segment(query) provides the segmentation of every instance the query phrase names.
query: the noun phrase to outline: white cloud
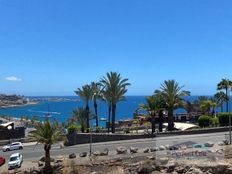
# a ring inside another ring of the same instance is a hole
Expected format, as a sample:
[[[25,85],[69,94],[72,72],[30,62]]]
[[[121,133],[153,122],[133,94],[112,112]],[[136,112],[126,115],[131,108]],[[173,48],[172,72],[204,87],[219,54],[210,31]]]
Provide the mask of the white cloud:
[[[14,76],[8,76],[10,77],[6,77],[5,80],[10,81],[22,81],[22,79]]]

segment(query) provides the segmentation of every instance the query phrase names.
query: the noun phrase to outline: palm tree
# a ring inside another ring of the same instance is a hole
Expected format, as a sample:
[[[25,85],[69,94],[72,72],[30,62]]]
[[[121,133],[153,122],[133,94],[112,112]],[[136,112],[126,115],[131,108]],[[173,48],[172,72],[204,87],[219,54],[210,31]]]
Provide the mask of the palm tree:
[[[109,91],[102,90],[102,96],[103,94],[102,99],[102,100],[106,102],[108,106],[108,116],[107,125],[108,133],[110,133],[110,126],[111,120],[110,122],[111,118],[111,107],[112,103],[111,105],[111,100]]]
[[[72,116],[73,120],[79,123],[81,127],[81,132],[84,133],[85,131],[85,129],[87,126],[86,122],[87,124],[88,114],[85,109],[86,108],[79,108],[74,110],[73,109]]]
[[[200,107],[201,107],[204,113],[210,114],[210,111],[212,107],[212,113],[216,112],[214,110],[216,106],[216,102],[212,99],[208,99],[210,100],[206,100],[202,102]]]
[[[191,92],[182,90],[184,86],[179,86],[179,84],[174,80],[165,80],[163,84],[161,84],[160,90],[156,90],[155,93],[161,95],[166,103],[166,108],[168,112],[168,129],[169,131],[173,130],[174,126],[173,118],[173,114],[174,110],[182,106],[183,106],[183,96],[187,96],[191,94],[189,93]]]
[[[120,73],[114,72],[108,72],[101,80],[100,82],[103,87],[103,88],[109,96],[110,102],[111,100],[112,118],[112,125],[111,130],[112,128],[112,133],[115,133],[115,125],[116,107],[117,103],[125,99],[125,96],[124,96],[127,91],[126,87],[130,85],[130,83],[126,82],[129,80],[127,79],[122,79]]]
[[[86,107],[85,105],[85,109],[87,113],[87,121],[86,119],[87,132],[89,132],[89,127],[90,129],[89,122],[89,103],[92,98],[93,94],[93,92],[91,86],[92,85],[87,85],[89,84],[82,86],[82,88],[78,88],[75,92],[81,99],[85,101]]]
[[[221,112],[223,112],[223,103],[227,101],[228,96],[226,96],[226,94],[224,92],[220,91],[218,92],[214,95],[214,99],[215,98],[217,105],[221,108]]]
[[[51,173],[52,170],[50,162],[50,155],[51,145],[59,141],[64,140],[64,136],[62,132],[61,131],[61,127],[56,124],[52,123],[54,124],[50,123],[48,120],[43,123],[40,122],[40,123],[35,126],[35,130],[31,132],[31,137],[35,140],[33,141],[37,141],[37,143],[41,143],[44,145],[45,155],[45,173]]]
[[[93,94],[92,101],[93,99],[95,113],[96,125],[97,128],[98,126],[98,119],[97,104],[97,99],[101,99],[102,98],[100,84],[95,82],[92,82],[91,85],[92,90]]]
[[[229,98],[228,93],[229,95],[229,90],[231,90],[232,86],[232,81],[231,81],[228,79],[223,78],[217,85],[217,89],[220,90],[225,90],[226,97],[227,96],[228,96],[226,100],[226,112],[230,111],[229,110]]]
[[[159,118],[159,131],[162,132],[163,122],[164,120],[163,116],[163,112],[165,109],[165,102],[162,97],[161,95],[157,94],[156,95],[152,95],[152,96],[145,97],[146,103],[147,104],[142,104],[141,103],[140,108],[143,109],[147,110],[150,116],[154,118],[157,112],[158,112]],[[155,124],[153,121],[152,123],[153,129],[152,133],[153,132],[155,128]]]

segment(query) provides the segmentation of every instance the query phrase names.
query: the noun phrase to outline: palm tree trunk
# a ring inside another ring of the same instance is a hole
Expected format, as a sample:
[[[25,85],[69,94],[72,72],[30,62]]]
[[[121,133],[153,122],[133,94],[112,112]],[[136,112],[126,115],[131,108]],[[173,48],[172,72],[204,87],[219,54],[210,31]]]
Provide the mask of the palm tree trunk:
[[[87,117],[87,124],[86,122],[87,128],[87,133],[89,133],[89,127],[90,129],[89,120],[89,107],[87,103],[86,107]]]
[[[94,103],[95,115],[96,119],[95,117],[96,121],[96,127],[98,127],[98,118],[97,105],[96,101],[94,101]]]
[[[159,132],[162,132],[163,126],[163,110],[160,110],[159,113]]]
[[[223,102],[221,105],[221,112],[223,112]]]
[[[110,133],[110,125],[111,111],[111,104],[109,104],[108,109],[108,124],[107,122],[108,133]]]
[[[174,127],[173,114],[173,109],[169,109],[168,112],[168,131],[172,131]]]
[[[84,131],[84,126],[82,124],[81,128],[81,132],[84,133],[85,129]]]
[[[45,169],[44,167],[45,171],[44,172],[48,174],[52,173],[52,170],[50,162],[50,153],[51,145],[50,144],[46,144],[44,145],[45,155]]]
[[[112,125],[111,129],[112,133],[115,133],[115,118],[116,108],[116,104],[112,104]]]

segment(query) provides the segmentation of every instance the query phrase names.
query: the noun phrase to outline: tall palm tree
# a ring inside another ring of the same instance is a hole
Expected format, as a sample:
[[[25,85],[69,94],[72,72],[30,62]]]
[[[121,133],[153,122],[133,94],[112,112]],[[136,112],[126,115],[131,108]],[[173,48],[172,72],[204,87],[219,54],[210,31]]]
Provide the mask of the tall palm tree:
[[[93,94],[93,92],[91,87],[92,86],[87,84],[83,86],[81,87],[83,88],[78,88],[75,92],[81,99],[85,101],[85,109],[87,113],[87,121],[86,119],[87,123],[86,121],[87,128],[87,132],[89,132],[89,127],[90,129],[89,122],[89,103],[92,98]]]
[[[44,172],[49,174],[52,173],[52,170],[50,162],[50,155],[51,145],[59,141],[64,140],[65,137],[61,131],[61,127],[54,123],[50,123],[48,120],[43,123],[39,123],[35,126],[35,130],[31,132],[31,138],[38,142],[36,143],[41,143],[44,145],[45,155],[45,168]]]
[[[110,127],[111,123],[110,125],[111,121],[110,122],[111,119],[111,109],[112,111],[111,107],[112,103],[111,105],[111,99],[109,91],[103,90],[102,91],[102,100],[106,102],[108,107],[108,114],[107,125],[108,133],[110,133]]]
[[[173,130],[174,126],[173,118],[173,114],[174,110],[182,106],[183,106],[183,96],[187,96],[191,94],[189,93],[191,92],[182,90],[184,86],[179,86],[179,84],[174,80],[165,80],[163,84],[161,84],[160,90],[156,90],[154,94],[158,94],[162,96],[166,103],[166,108],[168,112],[168,129],[169,131]]]
[[[91,85],[92,90],[93,94],[92,101],[93,99],[94,108],[95,112],[96,126],[97,128],[98,126],[98,119],[97,104],[97,100],[102,98],[101,90],[100,85],[100,83],[92,82]]]
[[[227,97],[228,95],[226,102],[226,112],[230,111],[229,110],[229,96],[228,96],[230,89],[231,91],[232,85],[232,81],[231,81],[228,79],[223,78],[217,85],[217,89],[220,90],[225,90],[225,93]]]
[[[221,112],[223,112],[223,103],[227,101],[228,96],[226,96],[226,94],[224,92],[221,91],[217,92],[214,96],[214,97],[219,108],[220,107],[221,108]]]
[[[103,87],[104,90],[108,92],[105,93],[108,93],[111,102],[112,116],[112,125],[111,130],[112,128],[112,133],[115,133],[115,125],[116,107],[117,103],[125,99],[125,96],[124,96],[127,91],[127,86],[128,86],[131,84],[127,82],[129,80],[127,79],[122,79],[120,73],[114,72],[108,72],[105,77],[104,75],[100,82]]]

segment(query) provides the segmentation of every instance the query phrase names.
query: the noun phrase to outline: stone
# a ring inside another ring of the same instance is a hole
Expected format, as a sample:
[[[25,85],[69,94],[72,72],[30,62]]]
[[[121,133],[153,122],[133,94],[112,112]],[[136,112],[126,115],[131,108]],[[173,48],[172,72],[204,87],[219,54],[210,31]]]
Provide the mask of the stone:
[[[45,164],[43,162],[39,161],[38,162],[38,167],[41,167]]]
[[[76,157],[76,156],[73,152],[72,154],[69,154],[69,159],[77,158]]]
[[[232,167],[228,168],[225,170],[225,174],[232,174]]]
[[[229,145],[229,140],[225,139],[223,141],[224,145]]]
[[[96,156],[100,156],[101,152],[100,151],[96,151],[92,153],[94,154],[92,155]]]
[[[149,149],[151,150],[149,151],[154,152],[159,150],[159,148],[157,147],[153,147]]]
[[[157,171],[154,171],[150,174],[163,174],[161,172],[156,170]]]
[[[144,163],[146,164],[144,164],[140,167],[138,168],[137,173],[140,174],[150,174],[152,172],[152,168],[151,165]]]
[[[166,165],[168,163],[169,159],[166,157],[161,158],[159,160],[161,165]]]
[[[184,174],[204,174],[201,170],[197,168],[192,167]]]
[[[214,145],[214,143],[212,142],[208,142],[203,145],[206,147],[213,147]]]
[[[164,146],[159,146],[159,150],[161,150],[161,151],[166,149],[166,147]]]
[[[43,156],[41,157],[40,157],[39,161],[44,162],[45,162],[45,157]]]
[[[223,146],[226,145],[222,142],[219,142],[218,145],[219,146]]]
[[[100,156],[107,156],[109,152],[109,150],[110,149],[106,148],[103,150],[104,151],[100,153]]]
[[[149,153],[150,149],[149,148],[145,148],[143,151],[143,153]]]
[[[179,174],[185,173],[184,172],[185,168],[183,166],[179,166],[175,168],[175,171]]]
[[[164,146],[166,150],[168,150],[172,147],[168,144]]]
[[[149,160],[153,160],[157,158],[154,156],[148,156],[147,157]]]
[[[166,167],[167,167],[167,172],[169,173],[174,172],[175,167],[176,167],[175,163],[168,163]]]
[[[78,155],[81,157],[86,157],[87,156],[87,152],[83,152]]]
[[[116,148],[117,154],[126,154],[127,152],[127,148],[123,146],[120,146]]]
[[[132,147],[131,146],[130,151],[131,154],[136,153],[138,152],[138,148],[136,147]]]

